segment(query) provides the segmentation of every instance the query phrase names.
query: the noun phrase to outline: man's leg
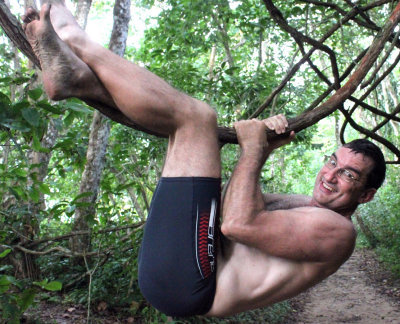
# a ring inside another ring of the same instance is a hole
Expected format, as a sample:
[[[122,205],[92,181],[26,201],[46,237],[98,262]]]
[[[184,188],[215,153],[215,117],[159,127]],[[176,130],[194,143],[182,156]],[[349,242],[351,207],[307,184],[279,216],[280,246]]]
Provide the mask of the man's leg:
[[[220,177],[220,161],[217,134],[216,114],[208,105],[176,90],[154,74],[118,56],[91,40],[85,32],[79,27],[71,14],[61,1],[53,1],[50,13],[51,23],[49,17],[49,8],[44,8],[39,16],[31,12],[25,19],[25,28],[28,38],[41,62],[43,70],[43,79],[46,91],[53,99],[57,99],[74,96],[82,99],[97,100],[119,109],[129,118],[144,128],[169,136],[168,152],[162,176],[170,177],[183,176]],[[57,34],[67,42],[69,49]]]
[[[52,7],[51,21],[55,22],[56,33],[52,27],[46,7],[42,10],[40,20],[32,11],[25,20],[27,34],[43,66],[45,87],[46,91],[61,96],[74,96],[91,100],[96,99],[109,104],[110,101],[128,117],[143,127],[169,136],[169,145],[162,178],[155,192],[144,235],[139,263],[139,284],[144,295],[154,306],[168,314],[181,316],[207,313],[212,304],[215,290],[215,240],[214,231],[218,231],[218,216],[220,196],[220,160],[216,129],[216,114],[208,105],[179,92],[153,74],[119,57],[88,39],[87,35],[77,26],[71,15],[62,4],[57,4]],[[78,77],[74,81],[62,77],[62,70],[74,70],[72,77]],[[68,42],[69,48],[58,38],[57,33]],[[94,84],[86,84],[85,80],[93,80]],[[79,79],[79,72],[86,76]]]

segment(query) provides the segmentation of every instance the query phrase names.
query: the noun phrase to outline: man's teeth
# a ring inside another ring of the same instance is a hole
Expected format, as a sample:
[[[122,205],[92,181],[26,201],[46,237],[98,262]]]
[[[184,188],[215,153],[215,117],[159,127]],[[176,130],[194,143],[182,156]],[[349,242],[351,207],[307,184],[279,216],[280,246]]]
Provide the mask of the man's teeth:
[[[335,190],[333,188],[328,186],[327,184],[323,183],[322,182],[323,187],[327,189],[332,192]]]

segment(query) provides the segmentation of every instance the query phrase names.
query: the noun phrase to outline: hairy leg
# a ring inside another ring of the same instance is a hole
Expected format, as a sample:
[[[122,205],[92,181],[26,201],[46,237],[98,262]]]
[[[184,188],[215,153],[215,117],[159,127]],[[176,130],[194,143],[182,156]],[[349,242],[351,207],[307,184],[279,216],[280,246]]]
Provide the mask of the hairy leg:
[[[169,147],[163,172],[163,176],[191,176],[220,177],[220,160],[217,136],[216,114],[208,105],[176,90],[154,74],[118,56],[91,40],[88,36],[78,25],[72,15],[64,5],[63,1],[51,1],[51,9],[45,4],[42,8],[39,20],[35,19],[31,22],[26,21],[26,32],[37,54],[43,63],[43,69],[46,75],[47,90],[51,93],[62,93],[62,82],[56,82],[60,71],[60,67],[67,66],[64,61],[73,60],[77,71],[88,71],[84,65],[88,66],[90,71],[94,72],[96,78],[110,96],[118,109],[130,119],[145,128],[161,134],[169,135]],[[95,87],[85,82],[78,84],[74,81],[69,80],[69,90],[72,96],[92,98],[91,91],[98,91],[96,83]],[[67,54],[63,47],[67,43],[75,56]],[[48,20],[49,10],[51,22]],[[48,25],[55,26],[51,30]],[[62,51],[59,56],[56,51]],[[100,100],[106,99],[102,96]],[[76,55],[79,59],[75,60]]]
[[[59,100],[72,97],[76,97],[86,101],[100,101],[109,106],[117,110],[116,105],[107,91],[90,68],[72,52],[72,51],[56,34],[50,20],[49,11],[42,11],[40,15],[33,9],[29,8],[23,18],[24,23],[23,28],[35,54],[39,58],[42,68],[42,74],[45,91],[52,100]]]
[[[113,98],[119,109],[132,119],[144,126],[152,126],[156,129],[165,128],[167,134],[172,134],[179,125],[180,115],[184,114],[186,109],[176,108],[178,106],[185,106],[190,110],[192,106],[196,105],[195,100],[173,88],[163,80],[152,73],[116,55],[91,39],[79,26],[71,13],[65,6],[62,1],[52,1],[52,6],[50,14],[52,23],[56,32],[64,42],[68,44],[74,53],[89,66],[102,82]]]

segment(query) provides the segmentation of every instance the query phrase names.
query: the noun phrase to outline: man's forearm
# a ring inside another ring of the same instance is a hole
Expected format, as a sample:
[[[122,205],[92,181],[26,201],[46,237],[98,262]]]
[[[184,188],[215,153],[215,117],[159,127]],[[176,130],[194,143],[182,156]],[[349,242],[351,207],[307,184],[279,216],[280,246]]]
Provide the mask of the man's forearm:
[[[259,184],[259,178],[264,159],[260,160],[255,158],[243,152],[229,182],[223,204],[222,214],[223,216],[223,229],[228,231],[232,229],[232,227],[244,225],[252,221],[256,214],[264,209],[264,201]]]

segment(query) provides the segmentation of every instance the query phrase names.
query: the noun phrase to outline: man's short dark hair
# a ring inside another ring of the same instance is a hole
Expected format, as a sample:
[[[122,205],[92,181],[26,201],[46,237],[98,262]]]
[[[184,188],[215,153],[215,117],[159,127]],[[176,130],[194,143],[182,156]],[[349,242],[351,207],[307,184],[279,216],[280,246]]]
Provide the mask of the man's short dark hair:
[[[386,166],[384,157],[382,152],[380,148],[376,145],[370,141],[365,139],[357,139],[343,145],[343,147],[349,148],[352,152],[359,153],[371,158],[374,162],[374,166],[368,175],[367,179],[366,188],[373,188],[378,189],[382,184],[385,178],[386,170]]]

